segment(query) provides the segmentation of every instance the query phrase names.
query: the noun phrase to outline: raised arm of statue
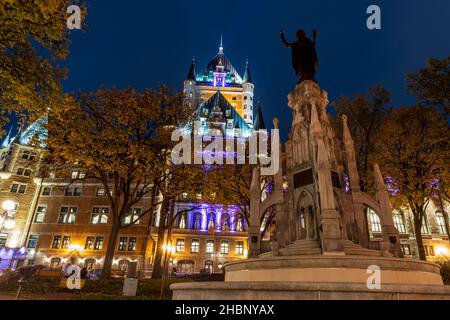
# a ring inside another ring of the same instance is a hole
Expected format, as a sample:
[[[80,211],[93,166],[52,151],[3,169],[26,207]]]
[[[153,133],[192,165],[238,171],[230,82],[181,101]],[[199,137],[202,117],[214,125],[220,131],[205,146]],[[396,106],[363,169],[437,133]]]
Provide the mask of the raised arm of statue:
[[[281,30],[280,32],[280,36],[282,41],[286,48],[292,48],[294,44],[292,43],[290,43],[286,40],[284,30]]]

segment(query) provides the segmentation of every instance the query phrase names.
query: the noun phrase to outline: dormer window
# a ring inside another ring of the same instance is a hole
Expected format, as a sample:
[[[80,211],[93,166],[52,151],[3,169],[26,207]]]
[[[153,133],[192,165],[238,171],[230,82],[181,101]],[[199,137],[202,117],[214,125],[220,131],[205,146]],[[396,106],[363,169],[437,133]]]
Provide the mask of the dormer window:
[[[226,74],[224,73],[219,72],[215,72],[214,75],[214,86],[219,87],[224,87],[225,85],[225,78]]]

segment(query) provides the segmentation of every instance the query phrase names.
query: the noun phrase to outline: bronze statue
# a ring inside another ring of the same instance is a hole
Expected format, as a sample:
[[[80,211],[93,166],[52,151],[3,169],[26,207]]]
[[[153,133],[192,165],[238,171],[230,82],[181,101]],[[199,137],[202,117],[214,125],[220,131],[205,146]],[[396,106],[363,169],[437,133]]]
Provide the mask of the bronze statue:
[[[306,35],[305,31],[301,30],[297,30],[297,42],[290,43],[286,40],[284,30],[281,30],[280,35],[282,40],[284,44],[287,48],[292,48],[292,59],[293,67],[299,79],[299,83],[306,80],[310,80],[315,81],[315,75],[318,65],[318,60],[317,53],[315,48],[317,32],[318,31],[314,30],[312,42]]]

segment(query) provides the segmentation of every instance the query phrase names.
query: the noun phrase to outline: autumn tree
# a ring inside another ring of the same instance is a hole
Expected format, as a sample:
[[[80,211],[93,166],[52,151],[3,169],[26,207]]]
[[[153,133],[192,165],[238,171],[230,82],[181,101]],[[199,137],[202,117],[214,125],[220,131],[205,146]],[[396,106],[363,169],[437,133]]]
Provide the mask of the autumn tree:
[[[52,108],[49,116],[48,127],[49,137],[47,141],[49,153],[48,161],[56,168],[74,168],[83,173],[83,179],[91,179],[102,184],[111,206],[110,217],[111,229],[102,274],[103,279],[110,277],[117,238],[120,230],[128,227],[149,213],[153,213],[156,205],[154,201],[129,223],[124,226],[124,219],[133,207],[147,197],[169,187],[175,194],[183,185],[183,179],[173,171],[170,181],[161,176],[170,166],[167,155],[172,147],[171,134],[174,128],[181,126],[191,116],[192,111],[184,105],[182,96],[174,93],[165,87],[161,87],[157,90],[146,90],[142,93],[129,89],[101,89],[94,93],[82,93],[74,97],[66,96],[64,104],[57,108]]]
[[[407,75],[408,92],[418,98],[423,105],[428,106],[433,106],[444,113],[445,113],[448,118],[450,115],[450,56],[442,60],[430,58],[427,62],[427,66],[416,73],[411,73]]]
[[[48,107],[55,105],[62,95],[62,89],[60,81],[66,74],[66,69],[56,65],[67,57],[69,44],[69,32],[66,23],[68,17],[67,8],[74,4],[83,4],[76,0],[0,0],[0,100],[1,110],[0,127],[6,123],[11,115],[18,117],[19,121],[31,122],[45,113]],[[86,13],[85,6],[82,6],[84,16]]]
[[[383,173],[391,177],[399,192],[397,196],[401,198],[401,202],[409,208],[413,215],[413,220],[415,234],[419,251],[420,260],[426,260],[421,231],[427,207],[432,198],[437,181],[448,179],[449,171],[448,163],[449,153],[449,129],[448,122],[432,107],[425,107],[420,104],[414,107],[395,109],[386,119],[383,125],[379,128],[380,136],[376,144],[376,157],[382,169]]]
[[[338,115],[335,119],[341,119],[341,116],[345,114],[348,118],[349,128],[354,139],[357,152],[358,169],[360,174],[362,191],[369,191],[373,185],[372,178],[370,161],[375,151],[375,146],[379,138],[378,133],[391,109],[389,106],[390,98],[390,94],[385,88],[380,85],[369,87],[369,95],[358,94],[351,98],[344,96],[334,102],[333,104]],[[341,127],[341,120],[335,122],[338,128],[337,133],[342,132]]]

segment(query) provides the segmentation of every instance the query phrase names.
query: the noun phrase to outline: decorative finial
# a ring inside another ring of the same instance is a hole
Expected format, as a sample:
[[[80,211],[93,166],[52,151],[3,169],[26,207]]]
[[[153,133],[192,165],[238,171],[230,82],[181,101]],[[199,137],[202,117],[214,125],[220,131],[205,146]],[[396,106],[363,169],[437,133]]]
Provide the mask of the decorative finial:
[[[274,127],[275,129],[279,129],[279,120],[276,118],[274,118],[273,121]]]
[[[224,47],[223,46],[223,37],[221,34],[220,43],[219,50],[219,54],[223,54]]]

